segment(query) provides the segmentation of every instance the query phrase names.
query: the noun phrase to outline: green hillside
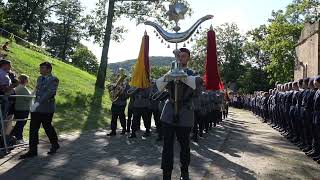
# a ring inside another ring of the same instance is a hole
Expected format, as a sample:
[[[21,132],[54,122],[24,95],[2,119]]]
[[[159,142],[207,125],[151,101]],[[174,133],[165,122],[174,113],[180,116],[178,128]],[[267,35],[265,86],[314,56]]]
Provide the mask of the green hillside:
[[[11,44],[9,48],[12,52],[8,53],[8,59],[12,61],[13,69],[17,74],[23,73],[30,76],[30,89],[34,89],[36,79],[39,75],[39,64],[44,61],[48,61],[53,63],[53,74],[59,78],[60,82],[57,97],[57,111],[54,117],[54,125],[60,133],[74,131],[80,131],[99,128],[100,127],[106,127],[110,121],[110,113],[109,109],[111,104],[106,91],[99,90],[95,90],[94,84],[96,78],[88,73],[70,65],[24,47],[17,44]],[[0,37],[0,44],[3,44],[6,39]]]
[[[175,60],[175,58],[173,57],[155,56],[151,56],[150,59],[150,65],[151,67],[156,66],[160,67],[165,66],[171,66],[171,62]],[[114,72],[118,72],[116,71],[120,68],[123,68],[131,72],[131,68],[135,65],[136,61],[136,59],[130,59],[132,60],[121,61],[123,62],[111,63],[108,66],[109,70],[110,69]]]

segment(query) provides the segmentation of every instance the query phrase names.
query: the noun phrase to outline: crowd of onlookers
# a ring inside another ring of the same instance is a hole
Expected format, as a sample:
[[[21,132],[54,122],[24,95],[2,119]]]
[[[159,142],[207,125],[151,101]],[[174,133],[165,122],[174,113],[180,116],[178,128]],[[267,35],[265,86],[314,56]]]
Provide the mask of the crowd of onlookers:
[[[32,97],[26,97],[31,95],[31,93],[27,87],[29,81],[29,77],[25,74],[21,74],[17,78],[15,73],[11,70],[12,66],[10,61],[6,59],[7,55],[6,53],[10,52],[9,47],[9,42],[5,42],[2,48],[0,58],[0,97],[1,113],[3,121],[4,127],[0,126],[0,130],[4,130],[6,137],[8,146],[11,146],[18,143],[24,143],[23,138],[23,130],[25,125],[27,121],[24,121],[28,118],[30,109],[32,102]],[[0,148],[4,147],[3,137],[0,137]],[[14,97],[10,95],[24,95],[25,97]],[[13,127],[13,120],[17,121]]]

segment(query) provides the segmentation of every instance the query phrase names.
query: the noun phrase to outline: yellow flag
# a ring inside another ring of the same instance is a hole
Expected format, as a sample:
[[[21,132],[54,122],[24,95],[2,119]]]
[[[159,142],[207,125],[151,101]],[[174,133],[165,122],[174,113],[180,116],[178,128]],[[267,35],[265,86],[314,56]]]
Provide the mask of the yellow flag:
[[[140,51],[132,76],[131,83],[130,81],[130,86],[138,88],[146,88],[150,87],[150,75],[149,56],[149,36],[145,34],[142,40]]]

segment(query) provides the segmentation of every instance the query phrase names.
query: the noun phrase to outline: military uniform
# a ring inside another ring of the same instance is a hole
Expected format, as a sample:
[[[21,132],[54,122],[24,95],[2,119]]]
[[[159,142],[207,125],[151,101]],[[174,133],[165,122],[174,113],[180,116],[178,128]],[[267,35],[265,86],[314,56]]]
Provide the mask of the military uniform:
[[[313,148],[315,156],[319,156],[319,157],[314,159],[316,160],[320,160],[320,93],[320,89],[318,89],[315,94],[314,99],[314,110],[313,123],[313,130],[314,134],[313,143]]]
[[[47,77],[41,76],[37,79],[36,94],[35,103],[39,103],[39,105],[31,114],[30,130],[29,139],[29,151],[37,152],[37,146],[39,142],[39,137],[38,133],[41,123],[51,143],[53,148],[59,148],[58,139],[57,133],[52,125],[52,121],[54,113],[56,109],[55,102],[55,96],[58,88],[59,82],[58,78],[50,74]]]
[[[159,110],[159,106],[160,100],[158,99],[153,99],[153,95],[159,92],[157,88],[155,82],[150,88],[150,100],[149,113],[150,123],[151,121],[152,115],[156,126],[157,132],[159,136],[159,139],[161,136],[161,127],[160,118],[161,112]]]
[[[144,135],[147,136],[149,136],[150,135],[151,123],[149,116],[148,110],[150,110],[148,108],[150,104],[150,99],[149,101],[150,94],[150,90],[147,88],[140,88],[136,90],[136,92],[132,95],[133,101],[133,114],[132,131],[130,138],[135,138],[136,136],[136,132],[139,128],[139,126],[141,118],[142,117],[146,131]]]
[[[129,86],[127,85],[125,85],[125,89],[124,89],[122,94],[117,98],[117,100],[112,103],[111,110],[112,115],[111,122],[111,133],[108,134],[108,136],[112,136],[116,135],[117,124],[117,120],[119,117],[122,129],[122,133],[120,134],[125,134],[126,132],[126,124],[125,109],[127,102],[128,94],[126,93],[129,88]]]
[[[129,134],[131,127],[132,123],[133,111],[133,101],[134,101],[132,97],[130,97],[129,100],[128,108],[127,113],[127,131]]]
[[[161,116],[161,120],[163,127],[164,142],[163,145],[162,158],[161,167],[164,173],[164,177],[166,176],[170,176],[173,168],[174,146],[175,135],[176,136],[181,148],[180,147],[180,152],[181,174],[188,174],[188,167],[190,163],[190,134],[192,127],[194,123],[194,108],[192,99],[195,97],[197,92],[185,84],[181,82],[178,85],[178,98],[179,102],[178,103],[179,108],[177,116],[174,113],[174,102],[172,98],[174,95],[174,85],[172,81],[167,84],[167,88],[170,95],[168,100],[165,103]],[[189,76],[193,75],[193,71],[186,69],[184,70]]]
[[[308,89],[306,93],[302,103],[303,115],[303,125],[304,129],[303,130],[305,140],[304,138],[304,140],[307,147],[302,150],[305,152],[307,152],[311,150],[312,140],[312,117],[313,103],[313,99],[315,92],[314,90]]]
[[[207,98],[206,92],[202,91],[197,98],[195,98],[193,102],[194,104],[194,115],[195,117],[193,129],[193,139],[196,143],[198,140],[198,134],[201,138],[203,135],[204,124],[205,124],[207,120],[206,97]]]

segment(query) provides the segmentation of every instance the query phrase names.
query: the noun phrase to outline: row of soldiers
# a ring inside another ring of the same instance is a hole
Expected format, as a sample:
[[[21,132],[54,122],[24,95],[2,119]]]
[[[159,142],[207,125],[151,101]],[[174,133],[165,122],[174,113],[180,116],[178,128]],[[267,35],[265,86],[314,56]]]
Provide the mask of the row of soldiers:
[[[265,122],[269,123],[271,126],[279,131],[293,143],[296,145],[307,155],[320,164],[320,76],[305,78],[298,81],[281,84],[277,84],[276,88],[268,90],[270,92],[257,92],[253,95],[237,95],[232,98],[232,105],[239,108],[244,108],[250,110],[263,118]]]
[[[159,92],[156,85],[155,81],[153,80],[150,88],[131,88],[128,83],[128,81],[124,81],[124,87],[121,93],[118,97],[112,104],[111,110],[112,114],[111,125],[111,131],[107,136],[116,136],[117,120],[119,117],[122,130],[121,135],[128,133],[130,133],[129,138],[137,138],[136,132],[140,130],[140,123],[142,118],[145,129],[143,136],[148,138],[151,134],[151,120],[154,119],[157,135],[157,141],[162,141],[162,134],[160,116],[165,103],[169,98],[169,94],[167,91]],[[227,117],[227,104],[223,103],[225,99],[225,94],[220,91],[205,91],[204,87],[201,88],[198,96],[192,100],[192,107],[194,111],[195,121],[194,120],[192,139],[193,141],[198,142],[198,137],[203,137],[204,132],[208,133],[208,131],[222,121],[222,116]],[[128,104],[127,112],[127,118],[126,120],[125,110]],[[129,99],[129,103],[127,104],[127,99]]]

